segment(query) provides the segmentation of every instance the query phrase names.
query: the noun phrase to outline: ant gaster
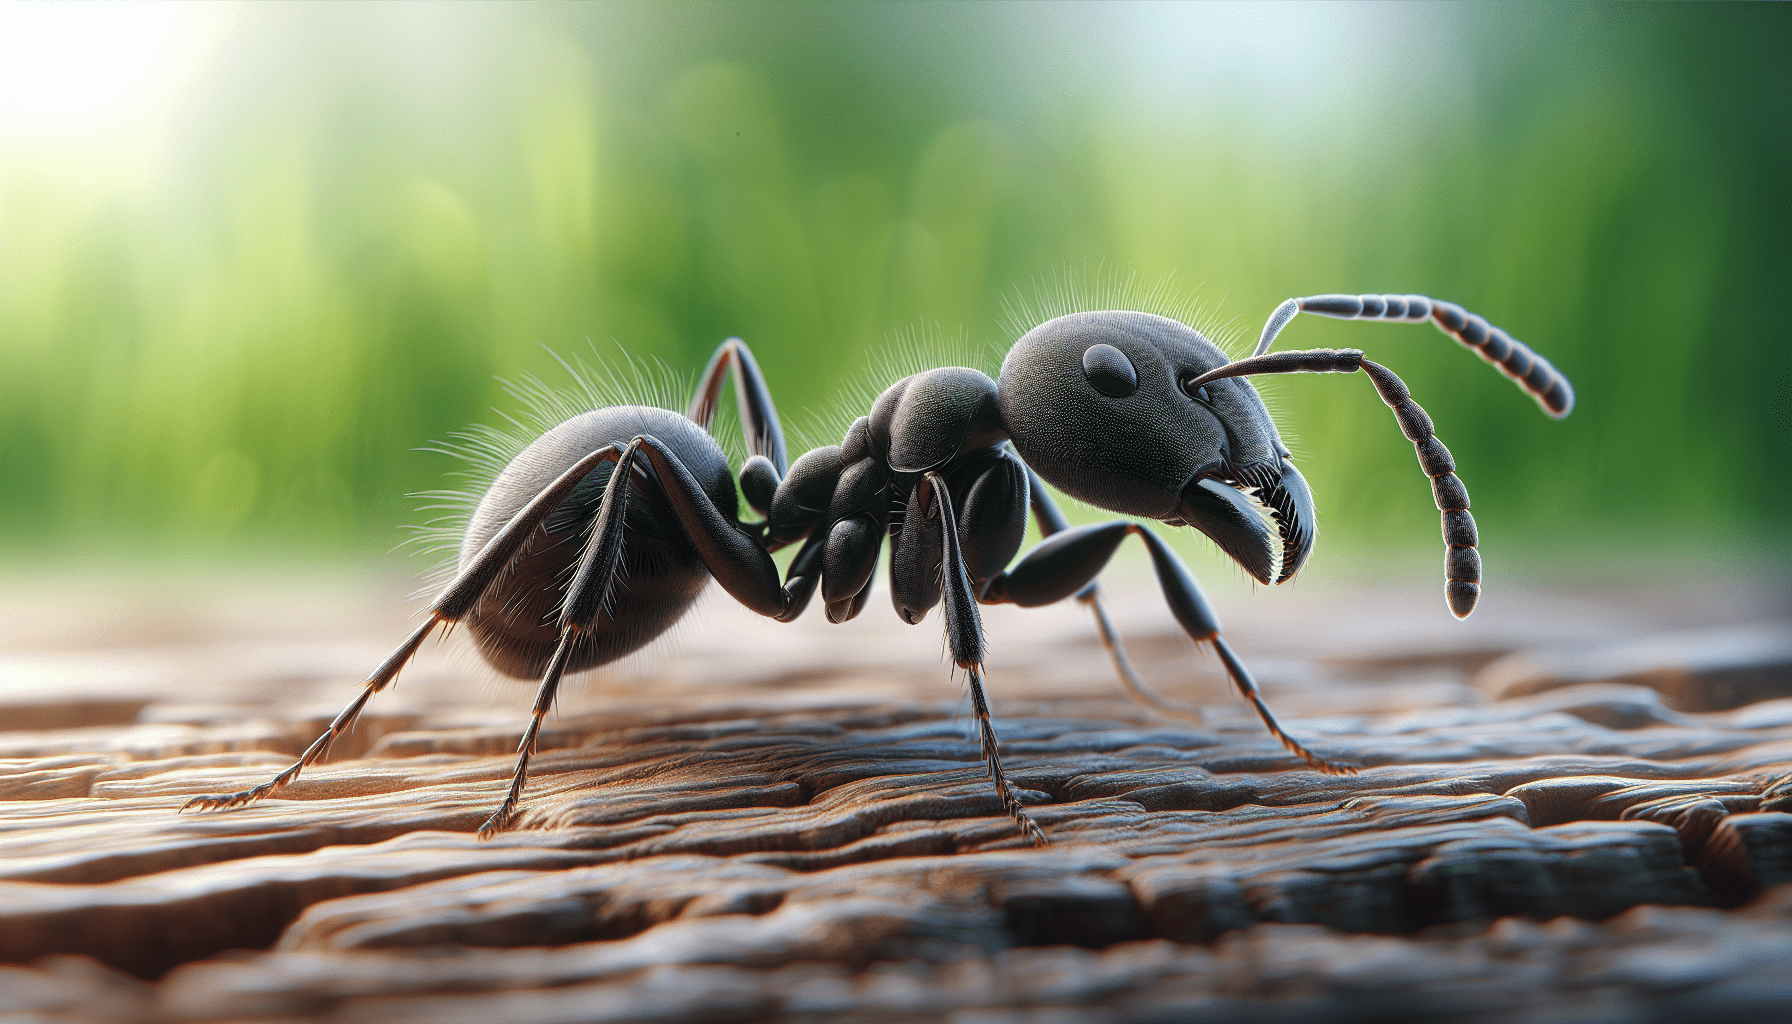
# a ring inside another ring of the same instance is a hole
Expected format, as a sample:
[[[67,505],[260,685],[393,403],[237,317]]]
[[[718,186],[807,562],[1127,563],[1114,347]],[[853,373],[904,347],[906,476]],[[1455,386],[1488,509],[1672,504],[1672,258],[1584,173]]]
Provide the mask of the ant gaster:
[[[467,524],[455,575],[428,610],[428,618],[371,674],[360,693],[292,766],[252,790],[192,799],[183,809],[243,805],[284,787],[318,759],[440,624],[464,624],[487,662],[506,675],[541,680],[508,793],[478,834],[489,838],[512,820],[531,755],[562,676],[618,660],[663,633],[686,612],[712,577],[748,609],[783,622],[799,616],[819,588],[829,621],[844,622],[862,611],[885,537],[890,540],[890,590],[897,614],[913,625],[943,601],[946,641],[954,663],[966,672],[983,757],[1006,811],[1036,845],[1046,842],[1001,767],[983,684],[985,645],[977,604],[1045,605],[1074,595],[1090,606],[1123,683],[1139,699],[1177,711],[1137,679],[1103,606],[1095,579],[1126,536],[1144,542],[1170,610],[1191,639],[1210,644],[1240,692],[1283,746],[1317,769],[1348,774],[1286,733],[1274,718],[1184,563],[1140,518],[1200,530],[1261,583],[1284,583],[1304,565],[1316,534],[1312,496],[1247,375],[1363,370],[1414,446],[1443,518],[1447,605],[1458,618],[1470,614],[1479,594],[1480,564],[1468,496],[1430,420],[1395,374],[1353,349],[1267,352],[1279,331],[1300,311],[1338,318],[1433,323],[1506,373],[1557,419],[1573,407],[1571,385],[1543,357],[1458,306],[1414,295],[1329,295],[1287,300],[1271,316],[1252,356],[1232,361],[1201,333],[1171,318],[1127,311],[1070,313],[1032,328],[1011,347],[995,380],[975,370],[948,366],[912,375],[889,386],[836,446],[817,448],[790,464],[773,400],[749,349],[737,338],[723,343],[707,365],[686,413],[624,404],[579,413],[546,431],[515,456],[494,479]],[[739,492],[764,519],[743,524],[729,460],[707,429],[730,369],[751,454],[739,470]],[[1131,518],[1071,528],[1039,479],[1080,500]],[[1046,538],[1011,567],[1023,541],[1030,509]],[[770,553],[802,543],[782,581]]]

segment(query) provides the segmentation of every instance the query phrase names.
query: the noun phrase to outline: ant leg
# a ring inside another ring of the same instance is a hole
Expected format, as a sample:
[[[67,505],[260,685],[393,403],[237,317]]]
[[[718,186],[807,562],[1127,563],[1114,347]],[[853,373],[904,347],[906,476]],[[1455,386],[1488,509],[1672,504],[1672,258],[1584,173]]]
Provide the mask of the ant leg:
[[[731,596],[759,614],[787,621],[800,612],[814,591],[825,552],[825,538],[811,537],[792,566],[790,586],[781,585],[778,570],[767,551],[716,506],[674,451],[652,436],[636,436],[620,455],[595,517],[589,540],[562,605],[560,641],[546,671],[534,705],[531,722],[522,739],[510,789],[499,808],[479,831],[488,839],[507,824],[519,803],[542,720],[552,705],[573,642],[603,614],[623,548],[625,515],[630,492],[642,483],[634,478],[636,459],[646,460],[660,489],[711,574]]]
[[[371,697],[382,690],[393,680],[426,638],[442,620],[432,615],[407,638],[364,682],[362,691],[335,717],[327,729],[306,748],[297,761],[267,781],[249,789],[230,794],[203,795],[190,798],[176,811],[226,809],[251,803],[287,786],[297,778],[303,769],[315,763],[325,755],[336,737],[349,729]]]
[[[964,459],[945,476],[945,487],[958,496],[955,514],[959,552],[974,595],[981,595],[989,582],[1011,562],[1025,540],[1029,492],[1028,469],[1014,453],[999,448]],[[941,600],[944,584],[942,572],[945,551],[941,520],[931,512],[931,489],[917,485],[909,488],[900,520],[891,537],[890,579],[892,603],[900,618],[910,624],[919,624]]]
[[[1199,706],[1166,698],[1148,684],[1138,673],[1106,608],[1099,582],[1093,579],[1074,597],[1091,610],[1095,619],[1098,633],[1123,687],[1134,700],[1163,714],[1199,725],[1206,721]],[[1040,526],[1042,537],[1050,537],[1071,527],[1040,479],[1029,466],[1030,497],[1034,516]]]
[[[1262,698],[1254,678],[1223,639],[1219,620],[1181,559],[1154,533],[1137,523],[1119,520],[1062,530],[1030,551],[1011,571],[992,581],[987,601],[1010,601],[1024,607],[1043,606],[1077,593],[1098,574],[1127,535],[1137,535],[1148,547],[1161,590],[1175,618],[1192,640],[1212,643],[1236,688],[1251,705],[1270,732],[1288,749],[1314,767],[1333,774],[1353,774],[1356,769],[1327,761],[1286,733]]]
[[[480,840],[489,840],[505,827],[514,815],[526,781],[527,766],[535,750],[543,720],[553,704],[568,659],[579,630],[569,627],[563,627],[559,641],[546,669],[532,709],[531,720],[518,745],[518,757],[507,794],[499,807],[478,830],[477,835]]]
[[[621,558],[630,492],[638,485],[634,478],[636,461],[647,439],[638,436],[622,451],[598,507],[585,548],[561,605],[559,641],[545,671],[532,708],[531,719],[520,741],[511,783],[503,802],[477,832],[480,839],[490,839],[507,825],[515,812],[525,786],[529,761],[534,753],[544,718],[552,707],[569,657],[579,635],[591,627],[604,613]]]
[[[747,441],[754,454],[767,460],[775,471],[772,487],[788,470],[789,464],[782,430],[772,397],[752,353],[740,338],[730,338],[720,345],[705,368],[686,414],[689,419],[707,429],[718,404],[723,375],[732,365],[734,372],[738,412]],[[756,503],[754,507],[764,511],[763,507]]]
[[[776,488],[767,516],[767,542],[774,547],[787,545],[812,534],[821,525],[824,536],[832,498],[847,467],[842,465],[840,446],[826,446],[811,451],[798,458]]]
[[[705,368],[687,411],[687,418],[707,430],[719,401],[723,376],[731,365],[734,370],[738,415],[753,455],[740,467],[739,476],[742,492],[751,507],[763,517],[767,515],[779,485],[789,469],[784,437],[771,395],[750,349],[738,338],[730,338],[720,345]]]
[[[299,760],[263,784],[236,793],[198,796],[187,801],[179,810],[212,810],[239,806],[258,800],[292,783],[304,769],[324,757],[335,738],[350,728],[372,696],[388,686],[440,622],[453,623],[463,617],[504,569],[543,520],[597,464],[618,458],[615,447],[607,446],[575,463],[526,505],[458,574],[429,608],[429,617],[364,682],[362,692],[339,713],[322,735],[306,748]]]
[[[996,788],[1004,808],[1035,846],[1047,846],[1045,834],[1026,812],[1001,766],[999,747],[982,682],[985,643],[976,599],[962,557],[955,516],[945,481],[937,472],[928,472],[917,486],[923,514],[938,514],[943,542],[944,614],[947,641],[956,665],[966,670],[981,747],[989,775]]]
[[[884,525],[868,511],[839,520],[827,528],[822,563],[822,594],[829,620],[835,624],[846,621],[861,611],[884,539]]]
[[[790,607],[776,617],[778,621],[789,622],[800,616],[814,594],[821,577],[825,538],[817,531],[811,535],[792,562],[788,571],[785,587],[792,597]]]
[[[981,594],[989,582],[1012,562],[1026,539],[1030,488],[1027,466],[1005,446],[964,461],[947,476],[947,487],[958,496],[955,510],[960,553],[975,594]]]
[[[898,617],[907,624],[918,625],[941,600],[945,582],[944,564],[945,550],[943,519],[935,514],[929,500],[933,487],[918,482],[908,490],[898,527],[891,533],[888,569],[892,605]]]
[[[1077,600],[1089,607],[1095,617],[1099,636],[1112,661],[1123,687],[1134,700],[1165,715],[1197,725],[1205,725],[1206,719],[1200,706],[1167,698],[1148,684],[1137,672],[1115,626],[1110,619],[1098,584],[1092,584],[1076,596]]]
[[[780,582],[779,571],[766,550],[715,505],[696,479],[673,451],[653,436],[639,436],[631,444],[650,465],[658,483],[689,539],[715,579],[732,597],[758,614],[787,621],[801,611],[799,590],[814,586],[797,580],[806,574],[797,571],[799,567],[813,570],[813,563],[806,562],[801,552],[792,567],[793,584],[789,589]]]

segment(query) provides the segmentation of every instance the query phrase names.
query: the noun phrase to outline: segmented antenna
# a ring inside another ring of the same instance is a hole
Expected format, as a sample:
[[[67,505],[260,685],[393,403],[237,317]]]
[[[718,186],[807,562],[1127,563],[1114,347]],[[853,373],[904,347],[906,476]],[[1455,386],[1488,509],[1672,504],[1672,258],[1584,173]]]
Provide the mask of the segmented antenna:
[[[1435,437],[1432,419],[1412,398],[1402,380],[1386,367],[1365,359],[1360,362],[1363,370],[1369,376],[1382,400],[1392,409],[1405,436],[1413,443],[1421,468],[1431,480],[1435,503],[1442,516],[1442,531],[1446,546],[1446,600],[1451,611],[1458,619],[1467,617],[1475,607],[1480,591],[1481,563],[1477,548],[1478,536],[1465,486],[1457,476],[1451,452]]]
[[[1315,373],[1353,373],[1363,365],[1363,351],[1352,349],[1311,349],[1256,355],[1228,363],[1183,382],[1183,389],[1190,392],[1212,381],[1225,378],[1262,374],[1308,372]]]
[[[1421,467],[1431,481],[1435,504],[1442,515],[1442,531],[1446,546],[1446,601],[1453,615],[1462,619],[1471,613],[1479,598],[1481,574],[1477,532],[1465,486],[1457,476],[1451,452],[1436,438],[1431,417],[1414,401],[1401,379],[1386,367],[1363,358],[1361,350],[1334,350],[1318,349],[1259,354],[1229,363],[1184,382],[1183,389],[1189,392],[1217,379],[1258,374],[1309,372],[1349,373],[1360,369],[1368,375],[1382,400],[1392,409],[1404,435],[1413,443]]]
[[[1358,319],[1416,323],[1431,319],[1437,327],[1480,355],[1530,394],[1550,416],[1560,419],[1569,414],[1575,401],[1571,383],[1546,359],[1496,326],[1455,304],[1417,295],[1356,295],[1334,294],[1287,299],[1271,314],[1252,356],[1260,356],[1268,351],[1278,334],[1297,313],[1305,312],[1340,319]]]

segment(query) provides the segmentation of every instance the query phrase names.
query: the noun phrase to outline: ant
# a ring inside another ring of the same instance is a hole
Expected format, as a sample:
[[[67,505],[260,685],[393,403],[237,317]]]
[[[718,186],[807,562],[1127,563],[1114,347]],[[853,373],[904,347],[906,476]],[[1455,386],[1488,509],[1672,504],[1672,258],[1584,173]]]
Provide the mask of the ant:
[[[1318,770],[1347,774],[1356,769],[1322,759],[1280,727],[1183,561],[1140,518],[1199,529],[1257,581],[1279,585],[1303,567],[1316,536],[1314,503],[1249,375],[1364,372],[1415,448],[1442,516],[1448,607],[1459,619],[1471,613],[1481,589],[1476,527],[1452,458],[1397,375],[1353,349],[1268,352],[1279,332],[1300,312],[1345,319],[1432,323],[1510,376],[1554,418],[1569,414],[1572,386],[1546,359],[1460,306],[1415,295],[1325,295],[1288,300],[1274,310],[1251,356],[1234,361],[1198,331],[1172,318],[1130,311],[1074,312],[1033,327],[1011,347],[995,380],[973,369],[944,366],[890,384],[836,445],[817,448],[789,463],[780,422],[762,373],[744,342],[729,338],[710,359],[686,412],[623,404],[578,413],[535,438],[497,474],[467,522],[454,577],[428,609],[428,618],[368,677],[361,692],[288,769],[248,791],[193,798],[181,809],[241,806],[281,789],[317,760],[440,625],[464,624],[484,658],[502,674],[541,680],[507,795],[478,833],[489,839],[514,817],[541,726],[564,675],[612,662],[646,645],[684,615],[712,577],[735,599],[763,616],[787,622],[801,615],[819,588],[829,621],[846,622],[862,611],[887,536],[891,596],[899,617],[914,625],[943,602],[946,641],[955,665],[966,671],[983,758],[1006,812],[1036,845],[1047,842],[1003,771],[983,684],[985,648],[978,603],[1040,606],[1073,596],[1090,606],[1121,680],[1137,698],[1171,710],[1136,677],[1102,603],[1096,577],[1128,535],[1145,543],[1169,609],[1191,639],[1211,644],[1235,686],[1282,745]],[[738,471],[739,492],[762,519],[741,522],[734,471],[708,427],[730,370],[751,455]],[[1069,495],[1129,518],[1071,528],[1040,478]],[[1023,541],[1030,510],[1046,538],[1011,567]],[[770,554],[802,543],[782,582]]]

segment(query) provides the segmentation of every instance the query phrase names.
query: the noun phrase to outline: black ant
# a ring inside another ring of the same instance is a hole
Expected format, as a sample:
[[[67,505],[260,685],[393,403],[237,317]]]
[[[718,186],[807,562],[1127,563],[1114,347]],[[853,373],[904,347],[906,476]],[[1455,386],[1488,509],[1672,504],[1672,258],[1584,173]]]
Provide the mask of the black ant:
[[[1349,774],[1288,735],[1274,718],[1185,565],[1162,539],[1134,519],[1070,527],[1039,478],[1080,500],[1123,515],[1195,527],[1263,584],[1284,583],[1304,565],[1316,534],[1314,503],[1248,375],[1363,370],[1414,445],[1442,516],[1448,608],[1459,618],[1473,610],[1481,584],[1476,528],[1452,458],[1399,378],[1357,350],[1267,351],[1278,333],[1299,311],[1340,318],[1419,322],[1427,319],[1498,367],[1558,419],[1574,404],[1570,384],[1545,358],[1458,306],[1418,296],[1329,295],[1285,301],[1270,318],[1252,356],[1235,361],[1189,325],[1162,316],[1122,311],[1071,313],[1038,325],[1013,344],[996,379],[960,366],[929,370],[892,383],[836,445],[813,449],[791,465],[770,392],[746,344],[731,338],[715,351],[684,414],[636,404],[583,411],[546,431],[501,469],[466,526],[456,573],[419,626],[368,678],[362,691],[290,768],[246,792],[193,798],[184,808],[225,808],[254,801],[292,782],[396,675],[437,625],[464,623],[484,658],[505,675],[541,680],[508,793],[478,834],[487,839],[511,821],[539,731],[563,676],[618,660],[663,633],[686,612],[713,576],[732,597],[764,616],[787,622],[801,614],[819,587],[829,621],[844,622],[862,611],[885,537],[890,540],[890,588],[897,614],[913,625],[943,600],[946,640],[955,664],[966,671],[984,759],[1005,809],[1036,844],[1046,842],[1002,770],[982,679],[985,645],[977,604],[1045,605],[1074,595],[1090,605],[1123,681],[1135,695],[1165,707],[1133,674],[1101,602],[1095,578],[1129,534],[1145,543],[1171,612],[1193,640],[1211,643],[1231,679],[1281,744],[1319,770]],[[731,368],[750,456],[738,472],[739,491],[763,519],[743,524],[730,462],[707,428]],[[1012,566],[1025,534],[1029,509],[1047,538]],[[782,581],[770,553],[799,542],[803,544]]]

